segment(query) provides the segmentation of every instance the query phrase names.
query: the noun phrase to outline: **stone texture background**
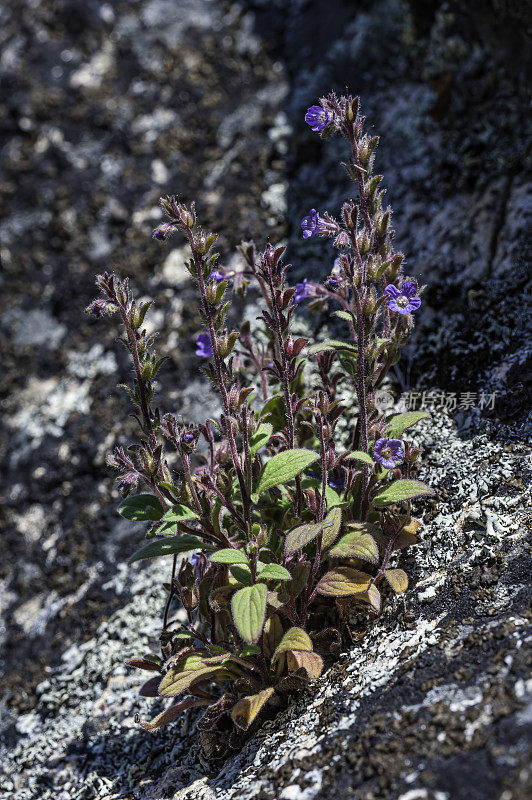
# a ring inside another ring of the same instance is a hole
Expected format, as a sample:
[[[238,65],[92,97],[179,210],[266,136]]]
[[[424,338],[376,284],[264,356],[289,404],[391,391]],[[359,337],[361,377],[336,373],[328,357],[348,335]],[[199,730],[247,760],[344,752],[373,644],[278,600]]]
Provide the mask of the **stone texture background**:
[[[524,800],[530,781],[529,581],[530,479],[530,144],[529,101],[532,5],[504,0],[384,0],[373,2],[282,0],[148,0],[108,2],[61,0],[7,0],[0,9],[1,253],[0,334],[2,564],[0,568],[0,627],[2,680],[0,793],[17,798],[260,798],[448,800]],[[127,568],[121,559],[138,545],[143,531],[115,516],[116,495],[104,454],[133,430],[126,401],[115,389],[118,374],[128,368],[111,323],[94,324],[81,313],[93,295],[93,274],[111,265],[157,302],[154,323],[161,331],[160,349],[171,356],[160,382],[167,408],[195,419],[216,406],[200,378],[192,347],[199,325],[178,239],[162,250],[150,237],[161,193],[197,197],[204,222],[220,232],[228,264],[241,237],[288,241],[294,277],[325,275],[332,257],[326,246],[299,239],[299,219],[311,206],[334,209],[350,189],[337,165],[341,143],[321,143],[304,125],[303,112],[321,93],[346,87],[362,96],[363,110],[382,139],[378,152],[400,245],[408,255],[409,271],[430,284],[412,342],[396,373],[396,387],[497,393],[494,411],[437,412],[419,430],[427,479],[438,492],[438,507],[422,506],[423,543],[408,557],[411,590],[284,715],[265,724],[243,752],[224,764],[207,763],[198,750],[192,716],[152,737],[133,724],[135,711],[150,716],[154,703],[135,696],[140,679],[123,666],[123,659],[156,640],[162,571]]]

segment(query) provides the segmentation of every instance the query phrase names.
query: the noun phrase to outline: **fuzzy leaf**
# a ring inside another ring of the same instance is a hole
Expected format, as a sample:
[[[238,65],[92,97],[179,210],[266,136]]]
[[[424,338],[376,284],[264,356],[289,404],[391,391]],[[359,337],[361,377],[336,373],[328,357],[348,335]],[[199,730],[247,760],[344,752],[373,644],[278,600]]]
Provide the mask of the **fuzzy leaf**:
[[[390,569],[384,571],[384,576],[396,594],[400,594],[406,591],[408,584],[408,578],[403,569]]]
[[[231,712],[231,716],[236,726],[242,730],[246,730],[250,726],[273,693],[274,689],[270,687],[254,695],[244,697],[236,703]]]
[[[342,512],[340,507],[333,507],[326,516],[323,524],[322,547],[325,551],[335,541],[340,531],[342,519]]]
[[[338,310],[332,313],[334,314],[332,315],[336,316],[341,319],[351,323],[354,321],[353,315],[350,313],[342,310]]]
[[[261,473],[255,495],[256,498],[274,486],[287,483],[292,480],[311,464],[315,462],[319,457],[317,453],[306,449],[295,449],[282,452],[272,457],[264,466]]]
[[[242,639],[249,644],[255,644],[260,636],[265,622],[267,588],[265,583],[259,583],[252,586],[241,589],[234,594],[231,602],[232,614],[235,625]]]
[[[269,423],[261,423],[255,432],[250,438],[250,453],[252,457],[263,447],[267,444],[273,433],[273,425]]]
[[[367,591],[370,585],[371,577],[365,573],[348,567],[336,567],[325,574],[321,579],[317,587],[317,592],[323,596],[336,597],[355,595]]]
[[[301,549],[318,536],[322,532],[323,528],[320,523],[312,523],[298,526],[289,532],[285,540],[284,549],[285,555],[287,556]]]
[[[357,354],[357,346],[350,342],[335,340],[327,340],[327,341],[313,345],[308,350],[308,355],[313,355],[320,352],[333,350],[336,351],[346,351],[355,355]]]
[[[170,509],[170,510],[166,512],[162,518],[163,522],[170,523],[177,523],[192,519],[198,519],[199,515],[191,509],[181,504],[177,504]]]
[[[141,494],[126,498],[117,511],[125,518],[135,521],[158,521],[164,515],[164,508],[158,498],[150,494]]]
[[[159,687],[159,694],[162,696],[176,696],[189,688],[195,682],[206,677],[226,670],[225,664],[220,663],[221,658],[212,659],[203,659],[196,655],[191,655],[182,660],[179,664],[170,668],[164,677]]]
[[[400,438],[404,430],[412,426],[422,419],[427,418],[430,416],[427,412],[407,412],[394,416],[387,424],[385,429],[386,437],[389,438]]]
[[[271,658],[276,648],[280,642],[283,636],[283,626],[277,613],[272,613],[268,618],[265,623],[262,642],[264,653],[267,658]]]
[[[341,538],[328,553],[330,556],[348,558],[359,558],[374,564],[378,564],[379,551],[374,538],[368,534],[362,534],[354,531],[350,531]]]
[[[205,704],[195,698],[188,698],[178,703],[170,706],[150,722],[145,722],[141,721],[137,714],[134,720],[146,730],[152,732],[156,731],[163,726],[177,718],[179,715],[189,708],[199,705],[203,705]]]
[[[307,584],[309,574],[310,574],[311,565],[308,560],[298,564],[292,568],[292,579],[283,586],[290,597],[295,598],[300,594]]]
[[[291,580],[291,574],[287,569],[279,565],[271,563],[266,565],[259,573],[259,579],[264,580],[269,579],[287,581]]]
[[[246,564],[232,564],[228,567],[233,577],[240,583],[246,585],[251,586],[252,582],[251,571],[250,567]]]
[[[302,651],[311,652],[313,648],[312,641],[306,632],[301,627],[291,627],[284,635],[276,649],[272,657],[272,664],[276,661],[281,654],[289,650],[296,651]]]
[[[287,651],[287,664],[289,672],[297,672],[297,670],[302,669],[306,672],[310,681],[316,680],[320,675],[323,669],[323,659],[317,653],[311,652],[301,652]]]
[[[214,552],[210,557],[211,563],[230,564],[249,564],[249,559],[243,551],[232,548],[227,548]]]
[[[160,663],[151,658],[141,657],[139,658],[132,658],[125,661],[126,665],[133,667],[138,668],[149,671],[154,671],[160,673],[162,672],[162,668]]]
[[[430,495],[434,494],[434,490],[420,481],[407,479],[401,479],[390,484],[374,498],[373,503],[377,506],[384,506],[419,497],[425,495]]]
[[[353,451],[344,457],[347,460],[354,460],[365,463],[373,467],[375,464],[374,460],[366,453],[362,451]]]
[[[186,552],[200,548],[204,549],[208,549],[202,540],[197,537],[187,534],[181,534],[174,537],[151,541],[151,542],[134,553],[129,559],[129,564],[140,560]]]
[[[375,585],[371,585],[368,590],[356,596],[356,602],[361,603],[365,605],[369,605],[376,614],[379,614],[381,609],[381,596],[380,592]]]

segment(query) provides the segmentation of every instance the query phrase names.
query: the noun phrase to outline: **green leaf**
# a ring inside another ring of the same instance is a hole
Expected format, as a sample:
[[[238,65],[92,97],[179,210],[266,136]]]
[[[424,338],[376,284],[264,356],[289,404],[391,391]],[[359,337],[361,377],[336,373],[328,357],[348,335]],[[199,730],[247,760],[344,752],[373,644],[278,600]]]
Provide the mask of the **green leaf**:
[[[273,425],[269,423],[261,423],[256,431],[250,438],[250,453],[252,457],[263,447],[267,444],[273,433]]]
[[[419,481],[407,479],[401,479],[390,484],[373,499],[374,506],[384,506],[426,495],[433,495],[435,491],[425,484]]]
[[[230,564],[249,564],[249,559],[243,551],[231,548],[227,548],[214,552],[210,557],[211,563]]]
[[[231,564],[229,567],[230,572],[237,581],[245,585],[252,585],[251,568],[246,564]]]
[[[373,467],[375,463],[373,459],[368,454],[361,451],[354,451],[345,456],[345,460],[354,460],[368,464]]]
[[[293,598],[297,597],[307,585],[309,575],[311,568],[311,564],[308,560],[298,564],[292,568],[292,577],[291,581],[286,583],[284,587],[289,596]]]
[[[265,583],[259,583],[252,586],[242,588],[233,595],[231,602],[232,614],[235,625],[242,639],[249,644],[255,644],[259,638],[265,622],[267,588]]]
[[[338,567],[327,572],[318,583],[317,592],[323,596],[336,597],[354,595],[367,591],[371,582],[371,577],[365,573],[348,567]]]
[[[202,540],[197,537],[187,534],[181,534],[174,537],[152,541],[148,544],[134,553],[129,559],[129,564],[139,560],[169,555],[186,552],[197,549],[211,549]]]
[[[198,519],[199,515],[191,509],[181,504],[177,504],[164,514],[162,518],[163,521],[169,523],[177,523],[192,519]]]
[[[259,480],[255,496],[257,498],[262,494],[273,487],[278,485],[287,483],[292,480],[304,470],[318,459],[319,455],[313,451],[305,449],[295,449],[282,452],[272,457],[263,467]]]
[[[164,515],[164,508],[158,498],[150,494],[141,494],[126,498],[117,511],[125,518],[135,521],[158,521]]]
[[[226,666],[220,663],[221,658],[217,657],[214,659],[203,659],[195,655],[190,655],[175,667],[171,667],[164,677],[159,687],[159,694],[164,697],[175,696],[190,688],[191,685],[199,680],[220,672],[225,672]]]
[[[291,581],[291,574],[287,569],[280,565],[269,563],[259,573],[259,578],[263,580],[272,579],[274,580]]]
[[[427,418],[431,415],[425,412],[406,412],[392,417],[385,429],[386,438],[400,438],[404,430],[412,426],[422,419]]]
[[[327,507],[329,510],[336,506],[344,505],[337,492],[327,485],[326,490],[326,497]],[[322,483],[320,478],[312,478],[308,476],[302,476],[301,483],[302,488],[318,488],[321,490]]]
[[[242,648],[242,649],[238,655],[242,658],[258,654],[260,652],[260,648],[256,645],[247,645]]]
[[[340,508],[334,507],[329,512],[325,518],[323,525],[322,547],[325,551],[335,541],[340,531],[342,519],[342,512]]]
[[[350,342],[335,340],[327,340],[325,342],[313,345],[308,350],[308,355],[313,355],[320,352],[334,350],[348,352],[356,356],[357,352],[357,346]]]
[[[312,642],[305,630],[299,627],[292,627],[284,634],[272,657],[272,663],[274,663],[282,653],[290,650],[312,652],[313,648]]]
[[[322,532],[323,528],[322,523],[310,523],[298,526],[289,532],[285,540],[284,549],[285,555],[287,556],[301,549],[318,536]]]
[[[341,319],[352,323],[354,320],[353,315],[350,313],[342,310],[338,310],[333,313],[334,316],[336,316]]]
[[[344,535],[340,539],[328,553],[330,556],[348,558],[359,558],[374,564],[378,564],[379,553],[377,545],[371,535],[358,533],[353,531]]]

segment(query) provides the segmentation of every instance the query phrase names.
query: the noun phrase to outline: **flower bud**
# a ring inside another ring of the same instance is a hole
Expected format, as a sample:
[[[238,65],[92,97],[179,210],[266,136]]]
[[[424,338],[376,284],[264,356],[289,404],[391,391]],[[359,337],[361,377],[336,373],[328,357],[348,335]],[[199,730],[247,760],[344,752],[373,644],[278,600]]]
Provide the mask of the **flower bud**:
[[[224,333],[218,341],[218,349],[219,353],[222,358],[226,358],[233,350],[239,335],[238,331],[233,330],[230,334]]]

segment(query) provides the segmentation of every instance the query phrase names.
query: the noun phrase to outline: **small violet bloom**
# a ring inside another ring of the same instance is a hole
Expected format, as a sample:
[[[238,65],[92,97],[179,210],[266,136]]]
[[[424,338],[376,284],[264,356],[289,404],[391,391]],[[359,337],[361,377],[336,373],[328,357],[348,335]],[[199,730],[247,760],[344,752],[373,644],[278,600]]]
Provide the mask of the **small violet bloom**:
[[[296,283],[296,290],[293,296],[293,299],[296,304],[298,304],[302,302],[306,299],[311,296],[312,293],[311,288],[308,284],[306,277],[301,283]]]
[[[332,476],[329,478],[328,485],[333,489],[337,491],[342,491],[345,486],[345,473],[340,476],[335,476],[337,477]]]
[[[307,239],[312,238],[321,231],[321,225],[322,221],[317,210],[315,209],[311,209],[308,215],[302,219],[301,224],[303,231],[303,238]]]
[[[376,441],[374,448],[374,459],[387,469],[391,469],[395,468],[397,462],[404,460],[404,454],[401,440],[397,439],[391,439],[381,438]]]
[[[225,274],[218,269],[210,273],[209,279],[214,282],[219,283],[223,280],[225,279]]]
[[[391,310],[404,315],[409,314],[419,308],[421,303],[420,297],[416,296],[417,287],[413,281],[406,281],[399,290],[395,285],[388,285],[384,291],[390,298],[386,306]]]
[[[305,121],[311,128],[315,132],[319,132],[323,130],[331,120],[332,116],[331,114],[320,106],[314,105],[307,109],[305,116]]]
[[[194,441],[194,434],[191,432],[185,432],[182,437],[184,442],[185,441],[188,445],[189,444]]]
[[[196,355],[203,358],[209,358],[213,356],[213,352],[211,340],[210,335],[206,333],[198,335],[196,342]]]

